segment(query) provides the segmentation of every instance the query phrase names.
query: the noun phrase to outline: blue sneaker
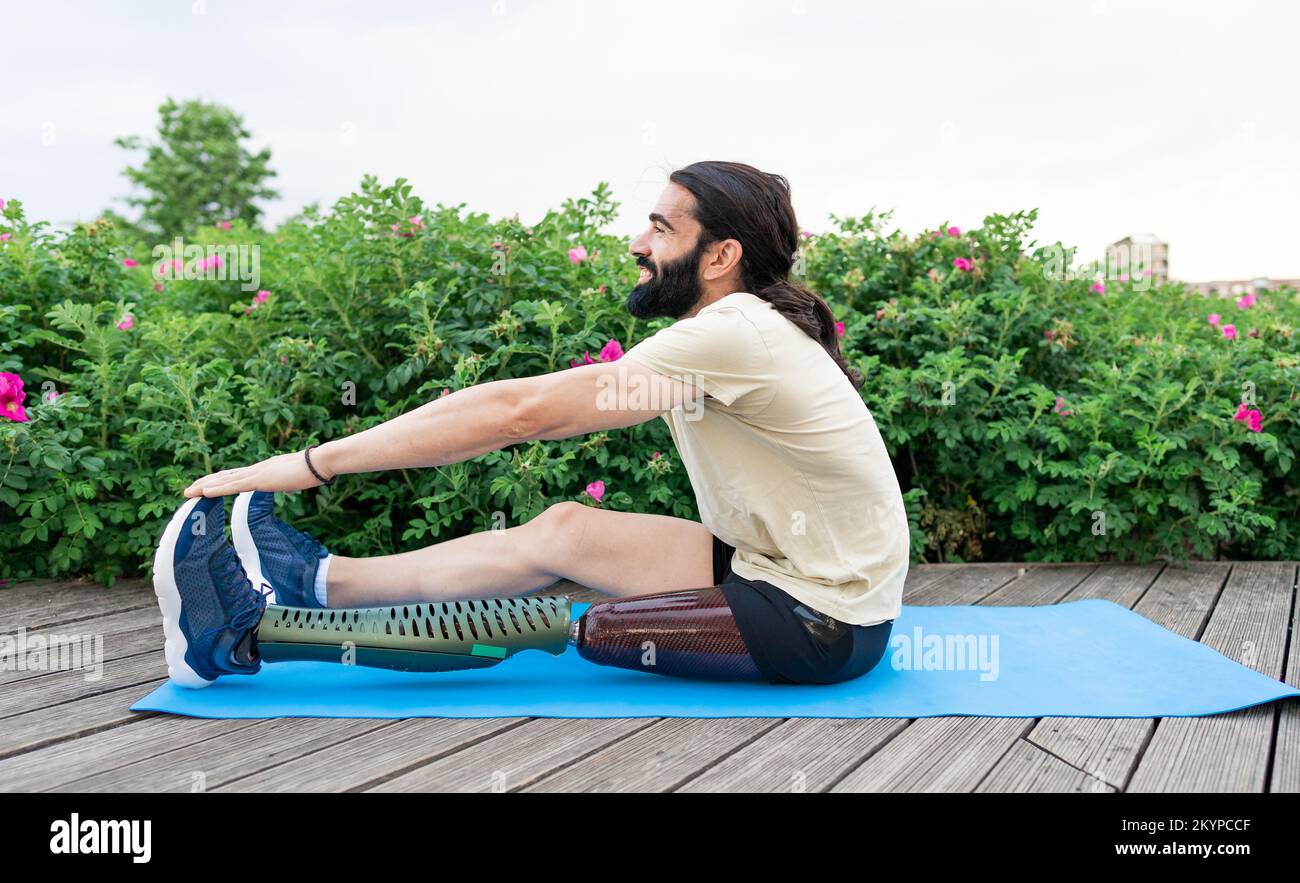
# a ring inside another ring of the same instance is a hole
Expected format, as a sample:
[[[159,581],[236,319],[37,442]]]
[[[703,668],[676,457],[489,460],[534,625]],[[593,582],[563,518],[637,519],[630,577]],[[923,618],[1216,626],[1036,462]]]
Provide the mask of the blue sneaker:
[[[321,561],[330,554],[324,546],[309,535],[277,519],[274,514],[274,494],[265,492],[246,492],[238,495],[232,513],[232,532],[235,550],[254,584],[268,587],[273,593],[272,603],[293,607],[322,608],[315,592],[315,580]]]
[[[253,634],[266,606],[266,596],[253,587],[225,535],[225,518],[222,498],[193,498],[180,507],[170,521],[155,554],[153,582],[163,617],[168,674],[174,683],[187,688],[205,687],[224,674],[254,674],[261,668]]]

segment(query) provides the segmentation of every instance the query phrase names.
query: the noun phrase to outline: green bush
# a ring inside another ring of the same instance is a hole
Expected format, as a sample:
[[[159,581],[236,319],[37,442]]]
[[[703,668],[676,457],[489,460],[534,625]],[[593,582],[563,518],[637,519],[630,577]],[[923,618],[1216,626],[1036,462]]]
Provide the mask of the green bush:
[[[16,199],[4,206],[0,245],[0,369],[25,381],[28,423],[0,419],[0,555],[6,577],[87,575],[101,581],[147,571],[157,539],[183,488],[198,475],[367,428],[445,392],[491,380],[563,369],[614,339],[626,347],[657,328],[629,317],[622,303],[637,274],[624,239],[600,233],[618,207],[604,185],[530,226],[445,206],[425,207],[403,180],[387,187],[368,177],[358,192],[267,234],[235,222],[193,232],[185,244],[223,250],[229,268],[240,245],[258,249],[261,295],[232,278],[156,279],[157,256],[106,222],[85,223],[66,235],[27,221]],[[885,232],[883,216],[839,220],[837,232],[805,239],[803,272],[844,322],[846,351],[867,377],[862,393],[890,447],[907,498],[917,559],[1129,560],[1170,557],[1300,558],[1294,457],[1299,363],[1291,331],[1298,309],[1293,292],[1269,293],[1248,310],[1165,286],[1146,291],[1111,281],[1102,295],[1059,275],[1049,254],[1026,244],[1031,214],[989,217],[981,229],[962,234]],[[587,483],[600,479],[608,489],[599,506],[696,517],[693,494],[662,420],[629,429],[517,446],[447,467],[344,477],[332,487],[283,499],[288,518],[346,555],[375,555],[529,519],[558,500],[584,500]],[[1263,416],[1259,432],[1234,419],[1244,392]],[[1228,340],[1205,320],[1214,311],[1240,328],[1239,338]]]

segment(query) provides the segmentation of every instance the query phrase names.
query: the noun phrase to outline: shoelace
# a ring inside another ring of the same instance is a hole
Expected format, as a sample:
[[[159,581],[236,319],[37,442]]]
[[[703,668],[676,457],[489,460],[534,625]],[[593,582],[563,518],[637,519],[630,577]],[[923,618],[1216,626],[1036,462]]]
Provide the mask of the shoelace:
[[[213,576],[221,580],[240,581],[249,588],[240,596],[228,622],[206,630],[201,634],[205,636],[229,629],[243,631],[251,628],[259,622],[272,589],[268,586],[263,591],[253,588],[242,563],[231,547],[225,546],[216,554],[217,571]]]

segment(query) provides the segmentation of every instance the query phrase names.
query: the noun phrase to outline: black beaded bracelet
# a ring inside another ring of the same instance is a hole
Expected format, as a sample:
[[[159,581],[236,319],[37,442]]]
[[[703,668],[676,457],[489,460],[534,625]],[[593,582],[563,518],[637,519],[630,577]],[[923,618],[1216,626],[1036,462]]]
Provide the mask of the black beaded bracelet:
[[[312,463],[310,456],[310,451],[314,448],[319,447],[319,443],[315,443],[308,446],[304,451],[304,455],[308,469],[310,470],[314,477],[324,485],[330,485],[339,477],[336,475],[327,480],[319,473]]]

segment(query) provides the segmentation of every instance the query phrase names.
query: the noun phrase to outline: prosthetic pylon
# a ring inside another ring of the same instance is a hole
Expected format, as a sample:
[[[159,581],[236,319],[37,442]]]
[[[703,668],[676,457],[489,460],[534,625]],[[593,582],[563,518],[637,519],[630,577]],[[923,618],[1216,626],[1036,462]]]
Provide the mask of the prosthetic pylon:
[[[298,661],[327,661],[404,671],[431,672],[491,667],[523,650],[538,649],[558,656],[566,651],[572,626],[570,598],[563,596],[534,597],[407,604],[355,609],[314,609],[268,605],[256,630],[256,651],[265,662]]]

